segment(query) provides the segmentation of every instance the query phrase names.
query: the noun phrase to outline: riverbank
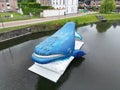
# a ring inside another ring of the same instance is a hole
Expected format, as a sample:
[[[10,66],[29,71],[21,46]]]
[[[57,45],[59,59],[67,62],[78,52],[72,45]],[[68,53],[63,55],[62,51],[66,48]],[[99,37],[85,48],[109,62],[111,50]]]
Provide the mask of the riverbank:
[[[7,22],[2,25],[2,23],[0,23],[1,27],[0,28],[0,32],[3,32],[16,30],[30,27],[33,27],[37,25],[37,26],[41,25],[39,26],[46,26],[46,24],[48,28],[51,24],[52,25],[56,24],[56,23],[61,25],[62,23],[62,25],[69,21],[72,21],[78,24],[79,26],[84,24],[88,24],[93,22],[97,22],[99,21],[95,16],[96,14],[100,14],[98,13],[93,13],[95,14],[89,13],[84,13],[82,14],[75,14],[67,16],[53,17],[39,19],[27,20],[23,20],[23,22],[21,21],[9,22],[7,24]],[[120,19],[120,14],[116,13],[112,14],[101,14],[108,20],[116,20]],[[19,23],[21,22],[21,24]]]
[[[26,20],[15,21],[7,22],[1,22],[0,25],[0,29],[5,28],[15,27],[19,26],[23,26],[36,24],[46,22],[57,20],[59,20],[71,18],[78,17],[86,15],[96,13],[94,12],[87,12],[87,13],[73,14],[66,15],[60,16],[49,17],[41,18],[32,19]]]
[[[65,23],[69,21],[79,22],[77,23],[81,22],[79,23],[87,23],[86,19],[92,19],[92,20],[87,21],[90,22],[88,21],[93,21],[93,20],[91,16],[89,15],[93,13],[82,13],[80,14],[75,14],[63,16],[45,18],[37,19],[29,20],[17,21],[11,22],[7,22],[2,25],[2,24],[1,22],[0,26],[1,24],[0,31],[1,32],[11,31],[24,28],[29,27],[31,27],[35,25],[46,26],[44,25],[50,23],[50,25],[48,25],[48,27],[53,24],[54,26],[54,23],[57,24],[55,23],[59,24],[59,23],[63,25]],[[94,21],[98,20],[94,17],[96,20]],[[78,20],[79,19],[81,20]]]
[[[116,13],[118,14],[101,14],[108,20],[120,20],[120,14]]]
[[[25,32],[27,31],[27,34],[29,30],[29,33],[34,33],[46,31],[50,31],[57,30],[67,22],[71,22],[69,21],[75,22],[77,26],[80,26],[85,25],[90,23],[99,22],[99,21],[96,17],[95,15],[97,14],[88,14],[90,15],[79,16],[71,18],[66,18],[58,20],[49,21],[35,24],[30,25],[18,26],[19,27],[6,28],[0,29],[0,34],[1,32],[0,36],[1,40],[0,41],[9,39],[10,38],[16,37],[17,35],[17,37],[22,35],[22,33],[25,34],[26,34]],[[110,20],[116,20],[120,19],[119,15],[120,15],[120,14],[101,14],[107,19]],[[23,32],[21,33],[20,33],[18,32]],[[16,31],[13,30],[18,30]]]

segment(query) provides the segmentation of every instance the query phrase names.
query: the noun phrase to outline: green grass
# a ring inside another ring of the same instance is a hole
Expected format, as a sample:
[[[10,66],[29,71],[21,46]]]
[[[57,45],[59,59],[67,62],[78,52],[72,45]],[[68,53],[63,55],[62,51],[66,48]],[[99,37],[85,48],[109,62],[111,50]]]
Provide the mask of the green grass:
[[[81,16],[73,18],[69,18],[58,20],[51,21],[40,23],[30,25],[16,26],[18,27],[4,28],[0,29],[0,32],[4,32],[9,31],[16,30],[28,27],[30,27],[34,28],[34,31],[32,32],[43,31],[56,30],[57,29],[63,25],[67,22],[71,21],[76,23],[76,24],[80,26],[81,25],[90,23],[95,22],[99,21],[98,20],[94,15],[84,15],[86,16]],[[37,31],[36,29],[37,27]]]
[[[0,33],[5,32],[7,32],[20,29],[27,28],[31,26],[32,25],[26,25],[22,26],[18,26],[16,27],[4,28],[0,29]]]
[[[80,16],[72,18],[68,18],[64,19],[51,21],[47,22],[44,22],[45,25],[46,23],[49,27],[49,24],[58,24],[63,25],[67,22],[71,21],[76,23],[78,25],[88,24],[93,22],[97,22],[98,20],[93,13],[91,16],[91,13],[90,15]]]
[[[30,19],[31,17],[28,16],[22,15],[16,12],[2,12],[0,13],[0,22],[9,22],[9,21],[26,20],[26,19]],[[13,15],[13,18],[10,16]],[[33,18],[33,17],[32,18]]]
[[[64,19],[51,21],[40,23],[29,25],[19,26],[10,28],[6,28],[0,29],[0,32],[4,32],[14,30],[23,29],[21,28],[31,27],[34,31],[32,32],[36,32],[40,31],[38,32],[42,31],[57,30],[59,28],[67,22],[71,21],[76,23],[78,26],[87,24],[95,22],[96,22],[100,21],[95,17],[95,14],[89,14],[91,15],[80,16],[72,18],[68,18]],[[102,14],[106,19],[111,20],[116,20],[120,19],[120,14]]]
[[[72,18],[69,20],[76,22],[77,22],[78,25],[87,24],[94,22],[97,22],[99,20],[95,17],[94,13],[93,15],[87,15],[79,17]]]
[[[103,14],[104,17],[109,20],[116,20],[120,19],[120,14]]]

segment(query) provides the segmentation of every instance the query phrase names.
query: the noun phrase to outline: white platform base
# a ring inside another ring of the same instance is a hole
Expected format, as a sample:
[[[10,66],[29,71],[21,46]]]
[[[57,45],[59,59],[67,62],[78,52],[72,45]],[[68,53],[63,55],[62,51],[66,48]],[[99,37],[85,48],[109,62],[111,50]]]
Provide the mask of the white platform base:
[[[35,63],[29,68],[27,69],[33,72],[46,78],[54,82],[57,82],[61,75],[63,74],[70,63],[74,58],[72,55],[70,58],[66,58],[65,60],[61,60],[54,62],[46,64],[41,64]],[[80,49],[83,45],[84,43],[80,41],[75,41],[75,49]]]

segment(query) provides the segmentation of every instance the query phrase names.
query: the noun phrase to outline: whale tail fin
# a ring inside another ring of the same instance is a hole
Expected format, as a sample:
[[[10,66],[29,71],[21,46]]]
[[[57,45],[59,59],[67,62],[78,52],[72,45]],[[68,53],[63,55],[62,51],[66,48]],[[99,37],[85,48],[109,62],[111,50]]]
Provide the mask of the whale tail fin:
[[[87,54],[83,51],[81,50],[76,50],[74,51],[73,52],[73,56],[76,58],[81,57]]]

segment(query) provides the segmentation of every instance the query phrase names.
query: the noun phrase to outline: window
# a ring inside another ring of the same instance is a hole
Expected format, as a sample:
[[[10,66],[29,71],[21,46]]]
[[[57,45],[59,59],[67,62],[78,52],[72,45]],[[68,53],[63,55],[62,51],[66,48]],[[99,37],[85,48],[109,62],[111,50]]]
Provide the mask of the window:
[[[58,0],[56,0],[56,5],[58,5]]]
[[[6,6],[11,6],[9,4]]]
[[[61,0],[59,0],[60,2],[60,6],[61,4]]]
[[[7,0],[6,0],[6,2],[10,2]]]

